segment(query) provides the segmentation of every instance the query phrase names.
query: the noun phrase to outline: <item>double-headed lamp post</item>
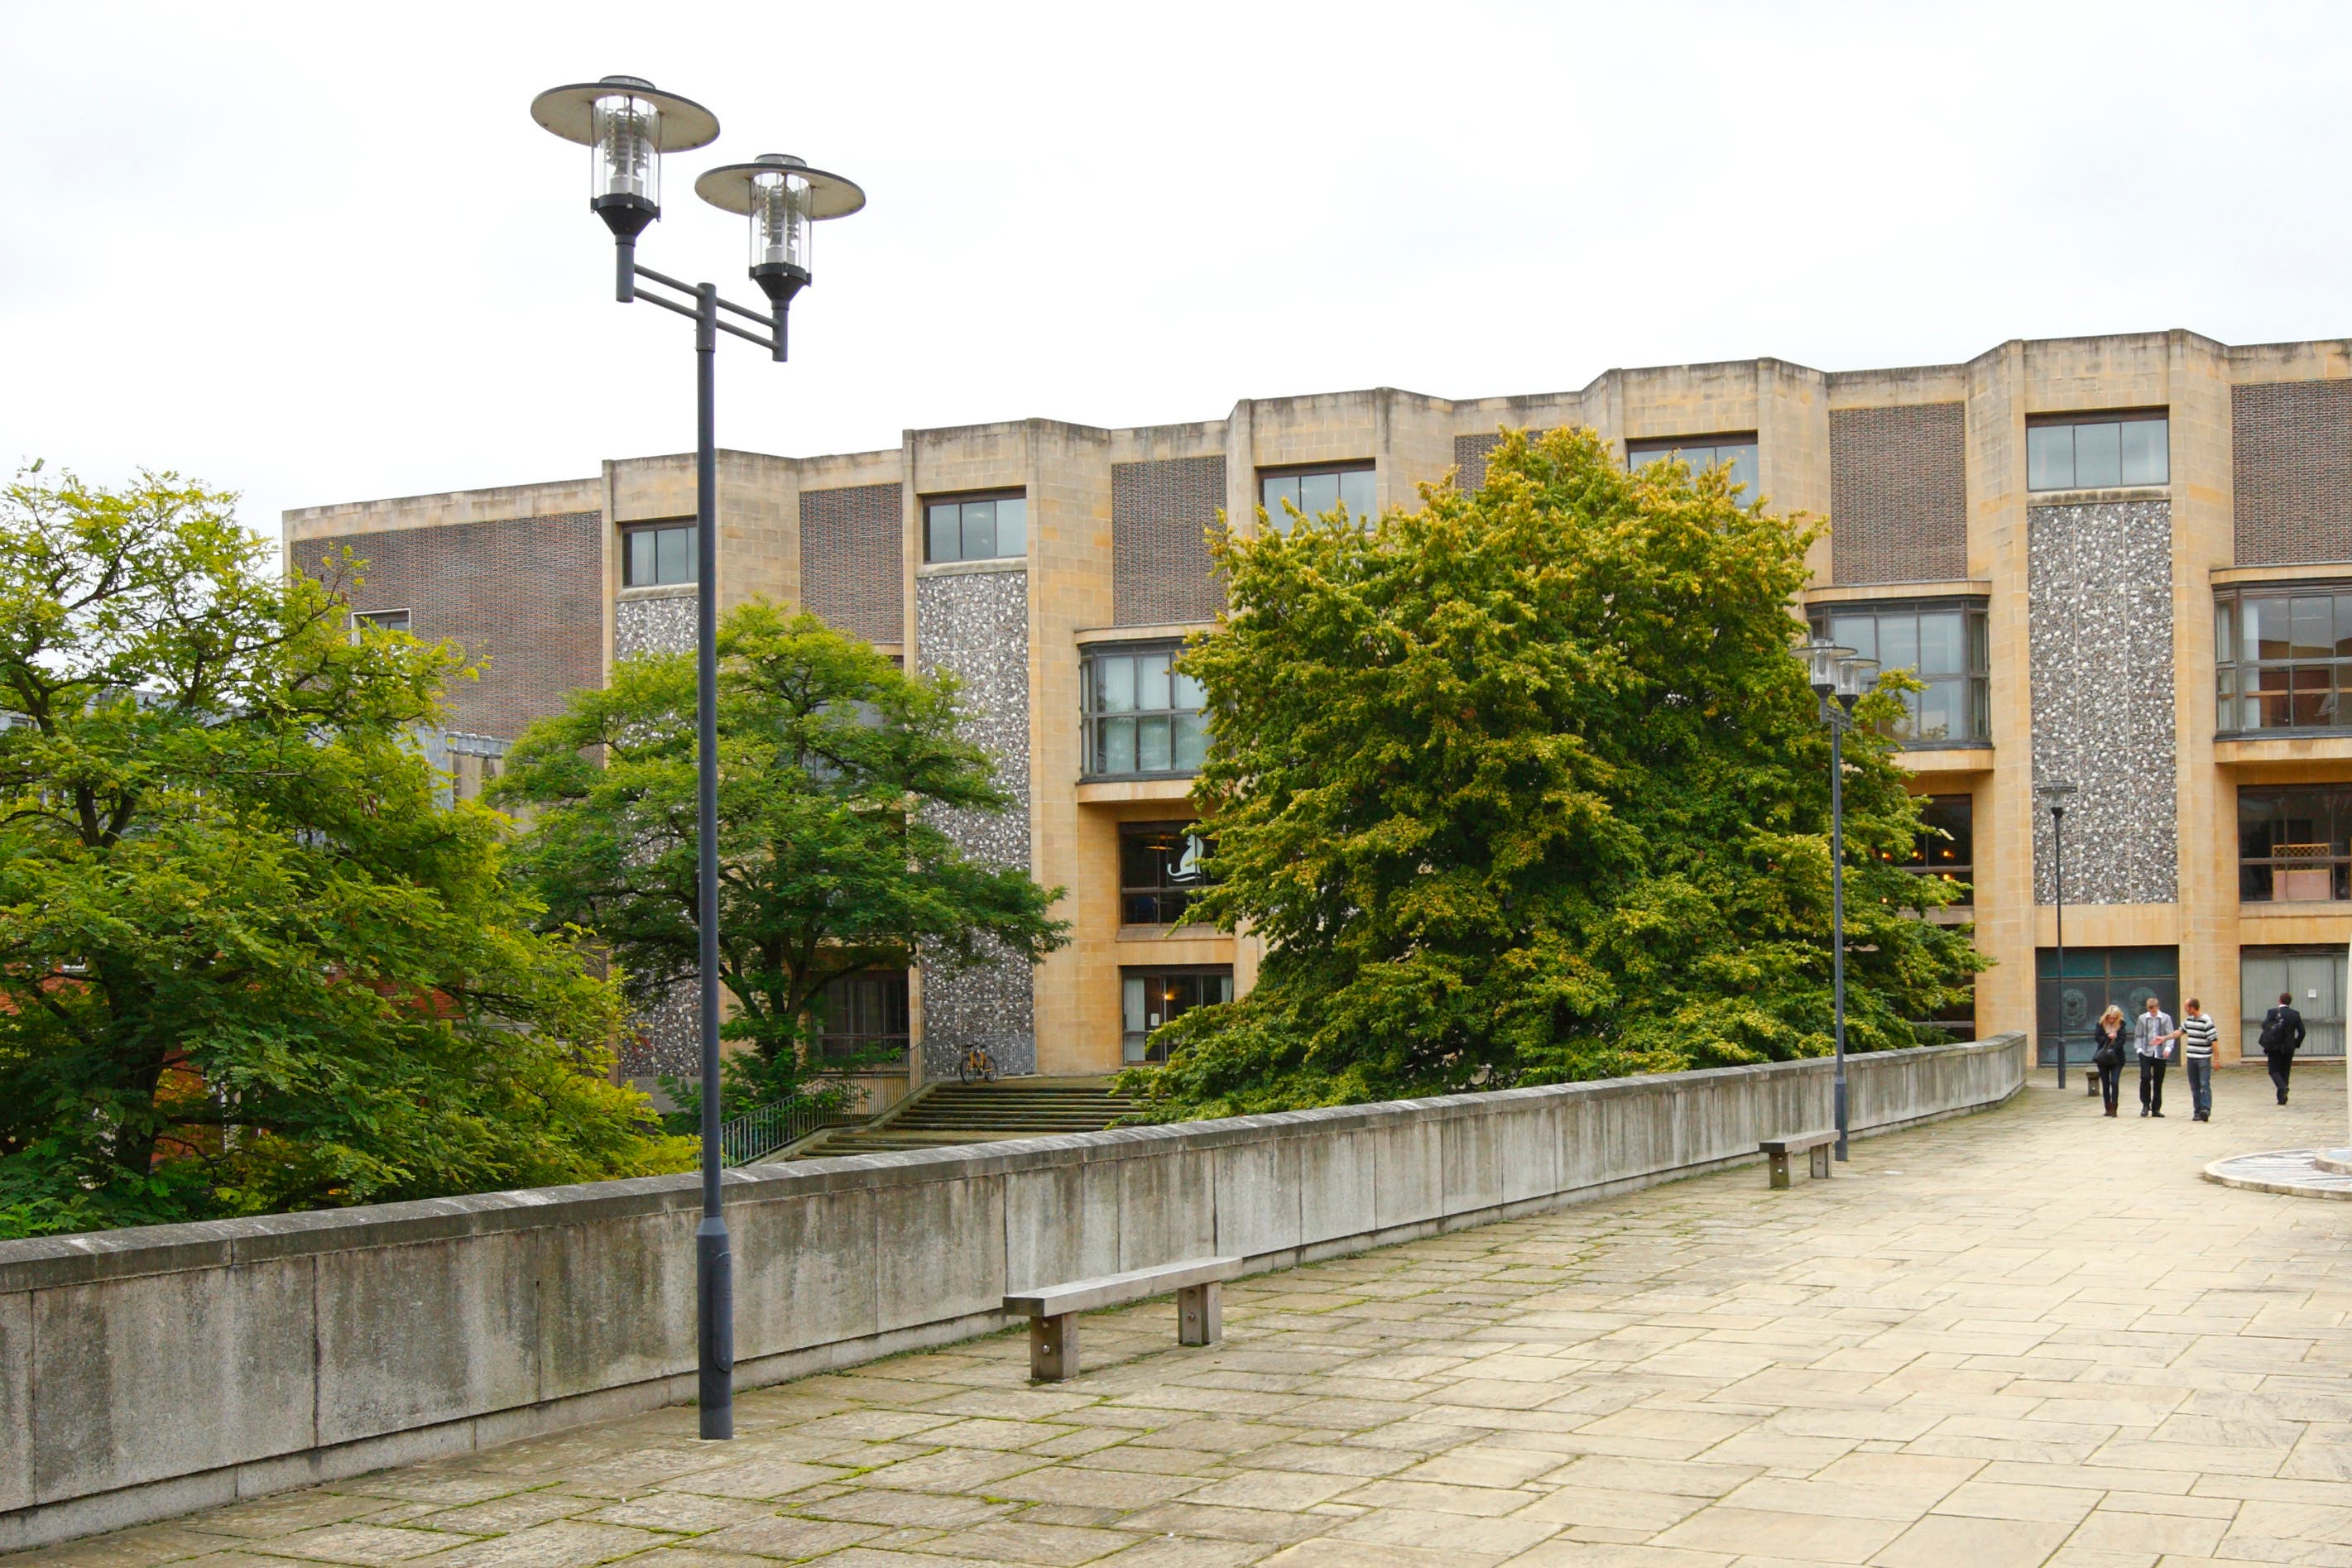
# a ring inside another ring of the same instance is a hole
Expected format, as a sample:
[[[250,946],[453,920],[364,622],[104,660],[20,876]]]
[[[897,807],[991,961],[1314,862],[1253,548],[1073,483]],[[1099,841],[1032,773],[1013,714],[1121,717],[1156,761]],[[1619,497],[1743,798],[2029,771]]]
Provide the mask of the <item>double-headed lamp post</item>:
[[[786,313],[794,296],[811,283],[810,243],[812,224],[858,212],[866,198],[856,184],[781,153],[711,169],[696,182],[696,192],[709,204],[750,217],[752,279],[769,298],[771,310],[759,312],[720,298],[715,283],[688,284],[635,264],[636,239],[660,214],[660,155],[706,146],[719,135],[718,119],[702,106],[634,77],[615,76],[542,91],[530,104],[532,119],[553,134],[591,149],[591,205],[616,240],[615,299],[625,304],[641,298],[694,320],[697,363],[698,901],[703,1217],[697,1232],[699,1436],[709,1440],[732,1437],[731,1258],[722,1207],[718,919],[716,689],[715,360],[717,334],[723,330],[770,350],[774,361],[786,360]],[[637,291],[640,281],[671,290],[683,300]],[[721,310],[765,329],[764,333],[721,318]]]
[[[1831,775],[1832,904],[1832,962],[1834,1030],[1833,1118],[1836,1134],[1835,1158],[1848,1160],[1849,1107],[1845,1044],[1845,999],[1843,876],[1843,737],[1853,726],[1853,714],[1878,663],[1825,638],[1815,638],[1796,652],[1808,664],[1810,684],[1819,698],[1821,721],[1829,728],[1832,743]]]
[[[2063,1091],[2065,1085],[2065,991],[2063,960],[2063,824],[2069,799],[2078,792],[2078,786],[2069,780],[2045,783],[2035,790],[2046,802],[2052,816],[2053,835],[2053,878],[2055,900],[2055,1000],[2056,1037],[2054,1047],[2056,1086]]]

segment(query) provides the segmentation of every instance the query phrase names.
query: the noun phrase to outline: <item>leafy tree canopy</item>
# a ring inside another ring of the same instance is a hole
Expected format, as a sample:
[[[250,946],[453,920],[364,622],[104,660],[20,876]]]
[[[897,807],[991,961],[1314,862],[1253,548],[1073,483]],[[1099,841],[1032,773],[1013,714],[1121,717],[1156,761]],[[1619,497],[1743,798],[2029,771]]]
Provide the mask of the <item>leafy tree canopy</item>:
[[[948,813],[995,814],[1007,808],[984,752],[961,736],[953,676],[911,677],[867,644],[757,599],[727,612],[719,627],[720,978],[737,1005],[721,1033],[746,1047],[728,1056],[725,1092],[731,1114],[762,1103],[838,1098],[840,1071],[872,1062],[817,1057],[826,987],[839,977],[919,961],[932,974],[1009,957],[1036,962],[1066,939],[1047,910],[1061,890],[1042,890],[1025,872],[968,859],[941,827]],[[608,687],[574,693],[564,714],[534,724],[517,745],[495,798],[534,807],[535,827],[519,847],[519,865],[543,896],[551,917],[593,930],[625,968],[633,997],[648,1003],[698,977],[694,657],[687,653],[622,659]]]
[[[1204,916],[1267,942],[1256,988],[1235,1002],[1192,1010],[1166,1027],[1170,1064],[1127,1079],[1157,1115],[1208,1115],[1818,1055],[1831,1051],[1828,738],[1791,645],[1811,528],[1738,503],[1724,475],[1665,463],[1627,474],[1591,431],[1507,437],[1475,493],[1427,489],[1422,510],[1365,519],[1336,514],[1216,545],[1232,609],[1182,663],[1204,685],[1214,743],[1194,791],[1216,834]],[[1948,903],[1955,890],[1901,872],[1921,828],[1885,738],[1864,728],[1846,743],[1849,1050],[1910,1046],[1932,1036],[1903,1020],[1934,1016],[1981,967],[1963,928],[1929,925],[1905,912]],[[1865,726],[1893,719],[1902,677],[1889,677],[1859,714]]]
[[[414,731],[434,722],[457,656],[396,632],[352,632],[326,586],[273,570],[268,547],[233,520],[232,497],[160,474],[115,491],[26,472],[0,495],[0,1234],[23,1234],[446,1194],[680,1168],[692,1146],[646,1134],[643,1098],[607,1081],[618,1000],[566,936],[533,933],[541,911],[501,876],[503,819],[469,802],[442,809]]]

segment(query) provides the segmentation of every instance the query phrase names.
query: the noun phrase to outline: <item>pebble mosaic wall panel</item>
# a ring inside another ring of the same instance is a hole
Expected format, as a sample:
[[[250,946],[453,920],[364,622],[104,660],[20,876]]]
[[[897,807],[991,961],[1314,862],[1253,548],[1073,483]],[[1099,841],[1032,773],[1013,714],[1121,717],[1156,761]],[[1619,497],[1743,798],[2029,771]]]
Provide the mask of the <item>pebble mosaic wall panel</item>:
[[[1213,620],[1224,607],[1223,584],[1213,568],[1207,538],[1226,501],[1226,464],[1223,455],[1113,465],[1113,624],[1120,626],[1173,625]]]
[[[996,759],[996,782],[1011,802],[1001,815],[947,810],[937,818],[941,827],[974,858],[1024,868],[1031,866],[1027,573],[1019,570],[925,575],[917,583],[917,641],[920,671],[951,670],[962,680],[968,737]],[[922,977],[925,1078],[953,1076],[957,1055],[968,1041],[985,1043],[1007,1074],[1035,1071],[1034,1008],[1030,966],[1017,958],[949,975],[927,968]]]
[[[1967,538],[1964,404],[1948,403],[1831,410],[1828,417],[1831,448],[1832,580],[1839,585],[1956,580],[1967,577]]]
[[[691,651],[695,645],[697,598],[690,592],[680,595],[622,600],[614,605],[614,655],[616,659],[646,653],[677,653]]]
[[[2178,899],[2178,817],[2169,503],[2150,501],[2029,508],[2029,595],[2032,764],[2035,787],[2062,779],[2078,785],[2065,815],[2066,896],[2068,904],[2168,904]],[[2051,815],[2039,803],[2034,810],[2036,899],[2044,904],[2056,899]]]

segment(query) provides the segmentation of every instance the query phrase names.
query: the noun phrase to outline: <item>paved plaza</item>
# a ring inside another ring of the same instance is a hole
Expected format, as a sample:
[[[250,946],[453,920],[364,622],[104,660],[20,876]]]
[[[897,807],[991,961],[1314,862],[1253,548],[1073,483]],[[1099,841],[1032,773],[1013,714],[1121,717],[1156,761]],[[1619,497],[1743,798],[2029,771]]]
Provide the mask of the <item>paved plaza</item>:
[[[2258,1071],[2220,1073],[2216,1122],[2192,1124],[2182,1085],[2166,1120],[2104,1119],[2080,1094],[2037,1088],[1998,1112],[1858,1143],[1840,1179],[1770,1192],[1755,1166],[1233,1285],[1221,1348],[1178,1349],[1167,1300],[1085,1321],[1086,1377],[1032,1386],[1019,1333],[743,1395],[733,1445],[698,1444],[690,1409],[667,1410],[1,1560],[115,1567],[283,1568],[292,1562],[441,1568],[567,1568],[623,1559],[652,1568],[745,1568],[811,1559],[834,1568],[1111,1563],[1120,1568],[1582,1564],[1679,1568],[1807,1563],[1949,1568],[2014,1564],[2352,1563],[2352,1204],[2222,1188],[2198,1177],[2208,1160],[2249,1150],[2345,1142],[2342,1069],[2311,1063],[2284,1111]]]

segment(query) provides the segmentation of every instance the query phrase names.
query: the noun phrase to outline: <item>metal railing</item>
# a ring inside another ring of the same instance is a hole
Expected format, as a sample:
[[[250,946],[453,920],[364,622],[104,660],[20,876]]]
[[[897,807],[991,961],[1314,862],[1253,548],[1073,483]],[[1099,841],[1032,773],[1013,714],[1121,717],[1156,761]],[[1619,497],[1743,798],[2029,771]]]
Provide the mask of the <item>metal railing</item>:
[[[825,1126],[854,1119],[855,1106],[863,1097],[856,1096],[846,1114],[843,1108],[828,1108],[797,1101],[778,1102],[720,1124],[721,1166],[731,1167],[751,1163],[802,1139]]]

